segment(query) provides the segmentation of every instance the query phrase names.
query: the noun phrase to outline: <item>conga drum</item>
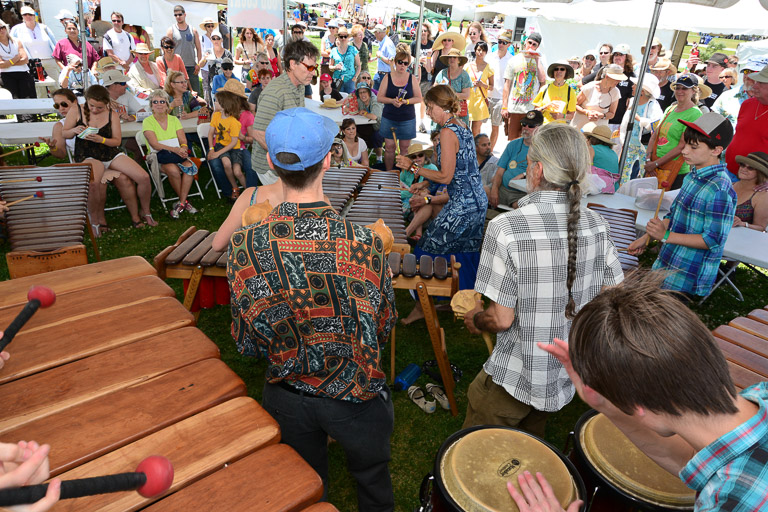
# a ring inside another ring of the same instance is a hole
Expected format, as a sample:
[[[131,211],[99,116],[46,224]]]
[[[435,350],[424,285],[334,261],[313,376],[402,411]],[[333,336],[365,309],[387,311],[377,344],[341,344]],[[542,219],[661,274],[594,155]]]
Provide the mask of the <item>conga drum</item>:
[[[683,484],[681,480],[658,465],[638,448],[605,416],[591,409],[581,417],[576,425],[574,435],[574,450],[570,455],[590,491],[590,512],[617,511],[646,511],[650,512],[689,511],[694,510],[695,492]]]
[[[477,426],[456,432],[443,443],[436,457],[433,473],[424,478],[421,491],[422,510],[431,510],[437,512],[478,512],[482,511],[517,512],[518,508],[507,490],[507,482],[511,481],[518,487],[517,477],[524,471],[540,472],[546,476],[564,509],[576,499],[584,499],[586,492],[580,476],[571,462],[548,443],[530,434],[514,428],[493,426]],[[429,484],[432,480],[431,490]]]

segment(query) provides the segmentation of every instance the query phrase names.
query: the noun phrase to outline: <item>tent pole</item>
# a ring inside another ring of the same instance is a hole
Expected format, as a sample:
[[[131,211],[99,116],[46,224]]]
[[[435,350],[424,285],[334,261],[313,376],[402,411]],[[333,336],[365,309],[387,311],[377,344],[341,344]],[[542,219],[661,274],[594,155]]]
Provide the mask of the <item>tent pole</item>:
[[[420,5],[419,22],[417,26],[416,37],[416,48],[415,52],[414,61],[413,73],[417,78],[420,83],[421,79],[421,67],[420,63],[421,47],[421,36],[424,19],[425,0],[421,0]]]
[[[642,87],[649,57],[653,38],[654,37],[664,0],[656,0],[650,28],[647,38],[642,60],[637,78],[636,90],[629,117],[619,163],[619,175],[623,173],[624,166],[626,162],[628,148],[634,126],[638,103],[637,98],[642,92]]]
[[[288,30],[288,0],[283,0],[283,43],[283,51],[288,42],[290,42],[289,38],[293,36]]]
[[[86,23],[84,13],[83,0],[78,0],[78,12],[80,24],[80,31],[81,49],[83,69],[83,93],[89,88],[89,64],[93,64],[88,62],[87,45]]]

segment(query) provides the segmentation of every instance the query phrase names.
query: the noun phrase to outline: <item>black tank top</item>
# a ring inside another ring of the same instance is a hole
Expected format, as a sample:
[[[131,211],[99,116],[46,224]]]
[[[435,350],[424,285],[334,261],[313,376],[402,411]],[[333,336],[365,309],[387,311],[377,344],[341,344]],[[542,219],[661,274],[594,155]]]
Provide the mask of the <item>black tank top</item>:
[[[88,158],[92,158],[101,161],[109,161],[116,157],[121,151],[121,147],[111,147],[104,144],[75,137],[75,151],[74,158],[76,162],[81,162]],[[98,130],[98,135],[107,139],[112,138],[112,131],[111,124],[112,110],[110,110],[107,124]],[[83,112],[81,107],[78,103],[80,117],[76,125],[88,126],[84,122]]]

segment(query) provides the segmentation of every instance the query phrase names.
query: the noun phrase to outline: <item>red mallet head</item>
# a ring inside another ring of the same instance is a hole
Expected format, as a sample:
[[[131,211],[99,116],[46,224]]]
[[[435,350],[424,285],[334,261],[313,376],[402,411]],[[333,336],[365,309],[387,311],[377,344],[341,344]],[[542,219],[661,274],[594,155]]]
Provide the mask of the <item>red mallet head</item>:
[[[49,288],[44,286],[33,286],[29,291],[27,297],[29,301],[37,299],[40,303],[40,307],[46,308],[54,304],[56,297],[55,292]]]
[[[42,177],[40,176],[38,176],[34,179],[38,182],[42,182]]]
[[[44,192],[42,191],[38,191],[33,195],[38,198],[43,198],[44,196]]]
[[[137,473],[145,473],[147,482],[136,490],[141,496],[149,498],[159,495],[167,491],[172,484],[174,476],[174,472],[172,464],[166,457],[155,455],[144,459],[139,465],[136,470]]]
[[[36,147],[40,147],[40,142],[35,142],[32,144]]]

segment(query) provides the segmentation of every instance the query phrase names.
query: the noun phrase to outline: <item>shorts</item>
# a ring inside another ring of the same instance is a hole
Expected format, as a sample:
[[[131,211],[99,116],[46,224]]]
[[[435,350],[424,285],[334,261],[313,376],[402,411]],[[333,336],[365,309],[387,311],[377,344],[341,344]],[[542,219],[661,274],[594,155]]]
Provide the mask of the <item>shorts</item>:
[[[126,155],[126,153],[122,152],[120,152],[111,159],[107,161],[101,161],[103,165],[105,170],[109,169],[111,164],[114,160],[122,155]],[[93,157],[89,157],[84,160],[92,159],[97,160]]]
[[[502,99],[489,98],[489,103],[490,117],[492,126],[500,126],[503,124],[502,109]]]
[[[233,167],[236,163],[242,167],[242,163],[241,156],[242,152],[238,149],[232,149],[228,151],[223,153],[219,157],[220,159],[225,157],[229,159]],[[224,146],[218,143],[214,144],[214,151],[220,151]]]
[[[381,124],[379,132],[384,139],[392,139],[392,129],[395,129],[395,134],[398,140],[411,140],[416,138],[416,120],[412,119],[404,121],[392,121],[382,116]]]

